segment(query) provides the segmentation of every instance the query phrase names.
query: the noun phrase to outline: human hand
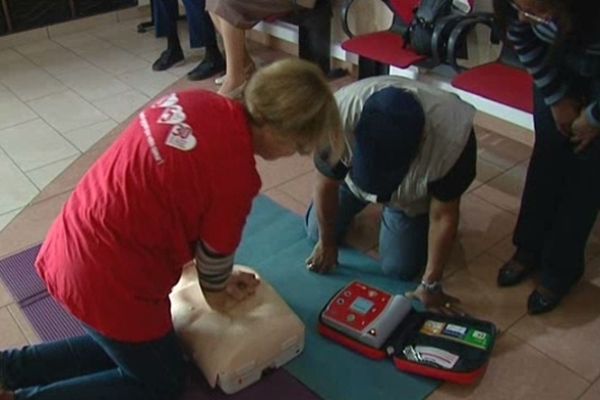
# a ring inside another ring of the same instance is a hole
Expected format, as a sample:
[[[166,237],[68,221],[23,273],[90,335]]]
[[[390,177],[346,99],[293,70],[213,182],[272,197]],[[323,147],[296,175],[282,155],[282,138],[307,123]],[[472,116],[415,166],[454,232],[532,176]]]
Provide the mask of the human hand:
[[[586,114],[584,109],[575,120],[571,127],[572,135],[570,140],[576,146],[574,150],[575,153],[579,153],[589,146],[590,143],[597,138],[600,133],[600,128],[595,127],[591,125],[587,119]]]
[[[333,271],[337,265],[338,249],[336,245],[324,245],[320,239],[313,249],[311,255],[307,258],[305,262],[308,270],[314,272],[325,274]]]
[[[231,297],[238,301],[240,301],[254,294],[258,285],[260,284],[260,281],[255,274],[252,273],[234,270],[229,278],[224,291]]]
[[[573,133],[571,132],[573,122],[578,118],[581,108],[580,102],[572,98],[566,97],[551,107],[552,114],[557,128],[562,135],[569,137]]]
[[[405,297],[418,300],[430,311],[452,316],[464,316],[468,315],[457,305],[461,302],[458,298],[446,294],[441,288],[434,292],[428,290],[422,285],[420,285],[413,291],[405,293]]]

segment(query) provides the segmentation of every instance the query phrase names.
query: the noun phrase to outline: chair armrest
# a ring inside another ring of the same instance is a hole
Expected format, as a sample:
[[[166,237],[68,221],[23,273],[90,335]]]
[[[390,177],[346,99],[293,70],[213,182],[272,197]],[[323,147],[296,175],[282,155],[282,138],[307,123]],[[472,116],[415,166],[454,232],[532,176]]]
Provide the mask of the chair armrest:
[[[494,35],[497,30],[494,15],[490,13],[481,12],[483,13],[477,13],[471,14],[463,20],[457,23],[450,33],[447,43],[446,60],[455,70],[460,71],[462,68],[457,64],[456,53],[459,46],[467,33],[471,31],[476,25],[481,24],[488,26],[492,31]]]
[[[452,29],[460,22],[471,17],[469,14],[459,14],[455,13],[450,15],[440,18],[435,24],[431,39],[432,57],[436,65],[437,65],[445,61],[447,45],[447,39]]]

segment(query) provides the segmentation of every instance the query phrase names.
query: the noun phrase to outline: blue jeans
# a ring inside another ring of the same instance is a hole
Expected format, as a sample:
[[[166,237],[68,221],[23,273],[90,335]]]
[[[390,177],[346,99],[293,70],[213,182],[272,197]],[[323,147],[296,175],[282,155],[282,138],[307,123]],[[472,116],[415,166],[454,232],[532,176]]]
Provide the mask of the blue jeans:
[[[177,339],[173,331],[164,337],[154,341],[139,343],[127,343],[112,340],[88,328],[87,335],[54,342],[25,347],[21,349],[0,352],[0,383],[10,390],[15,391],[15,400],[35,399],[46,400],[169,400],[177,399],[183,392],[185,380],[185,366],[182,353]]]
[[[379,250],[382,271],[387,275],[404,280],[412,280],[421,272],[427,261],[427,250],[429,221],[428,214],[419,215],[415,217],[410,217],[400,210],[384,206],[379,237]],[[341,243],[354,217],[369,204],[357,198],[344,182],[340,187],[339,193],[338,212],[336,223],[336,241]],[[310,239],[316,242],[319,238],[319,230],[316,212],[311,202],[305,220],[307,234]]]
[[[197,48],[208,46],[216,46],[217,44],[214,26],[209,15],[205,10],[205,0],[184,0],[183,2],[185,7],[190,39],[190,47]],[[155,31],[157,37],[169,36],[177,33],[177,20],[179,13],[178,4],[178,0],[157,0],[153,2],[155,21]]]

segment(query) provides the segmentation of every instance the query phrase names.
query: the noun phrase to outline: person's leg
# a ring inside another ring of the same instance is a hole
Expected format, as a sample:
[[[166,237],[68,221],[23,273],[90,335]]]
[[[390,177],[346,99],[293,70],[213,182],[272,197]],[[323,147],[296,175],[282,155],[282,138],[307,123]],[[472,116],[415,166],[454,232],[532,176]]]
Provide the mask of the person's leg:
[[[157,31],[159,28],[167,37],[168,45],[166,50],[162,52],[160,56],[153,64],[152,68],[156,71],[163,71],[184,60],[183,52],[181,48],[177,30],[178,8],[178,4],[177,0],[156,0],[154,3],[156,13],[157,27]]]
[[[109,369],[115,368],[115,364],[102,348],[90,336],[86,335],[60,341],[40,344],[12,350],[0,351],[0,386],[12,390],[34,386],[45,385],[58,381]]]
[[[209,14],[205,10],[205,0],[184,0],[183,2],[186,9],[186,13],[188,22],[190,39],[190,46],[193,48],[205,47],[205,56],[201,63],[188,73],[189,80],[202,80],[214,75],[225,70],[225,61],[218,47],[216,38],[215,27]]]
[[[513,242],[517,249],[515,255],[499,270],[498,281],[499,286],[511,286],[518,283],[532,271],[540,266],[542,250],[549,231],[553,223],[561,188],[566,177],[564,170],[566,152],[571,150],[567,139],[556,128],[550,108],[546,106],[542,94],[535,90],[534,99],[534,124],[535,142],[528,169],[519,214],[513,236]]]
[[[71,399],[102,400],[171,400],[179,398],[183,391],[185,379],[185,367],[182,353],[177,339],[173,331],[159,340],[141,343],[128,343],[115,341],[107,338],[91,330],[87,330],[89,334],[116,364],[116,368],[60,381],[43,386],[35,386],[15,391],[15,400],[35,399],[40,400]]]
[[[246,45],[245,30],[236,27],[216,14],[210,13],[211,17],[218,27],[223,39],[226,62],[226,77],[218,93],[229,96],[236,97],[242,89],[248,78],[246,68],[252,61],[246,49]]]
[[[369,204],[357,198],[349,189],[344,182],[340,187],[339,191],[338,214],[336,220],[336,238],[338,243],[341,243],[355,215],[365,208]],[[314,205],[311,201],[305,217],[305,226],[308,237],[315,242],[319,240],[319,229],[317,217]]]
[[[403,212],[386,206],[383,211],[381,228],[380,232],[379,249],[382,269],[385,274],[403,280],[412,280],[422,271],[427,262],[429,217],[427,214],[410,217]]]

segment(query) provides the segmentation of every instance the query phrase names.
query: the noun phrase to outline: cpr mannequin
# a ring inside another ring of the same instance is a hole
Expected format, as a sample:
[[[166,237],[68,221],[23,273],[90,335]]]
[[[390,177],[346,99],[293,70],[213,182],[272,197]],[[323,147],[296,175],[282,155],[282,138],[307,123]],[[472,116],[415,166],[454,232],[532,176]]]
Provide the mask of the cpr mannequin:
[[[223,301],[210,307],[207,303],[199,286],[196,270],[192,265],[185,268],[179,283],[175,286],[170,296],[173,320],[175,329],[187,354],[202,371],[210,385],[214,388],[217,384],[226,393],[233,393],[259,380],[264,370],[279,367],[298,355],[304,348],[304,325],[270,285],[262,279],[255,294],[240,302],[223,295]],[[256,273],[250,268],[236,265],[234,268]]]

